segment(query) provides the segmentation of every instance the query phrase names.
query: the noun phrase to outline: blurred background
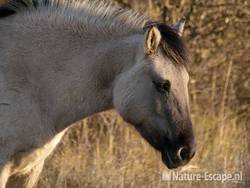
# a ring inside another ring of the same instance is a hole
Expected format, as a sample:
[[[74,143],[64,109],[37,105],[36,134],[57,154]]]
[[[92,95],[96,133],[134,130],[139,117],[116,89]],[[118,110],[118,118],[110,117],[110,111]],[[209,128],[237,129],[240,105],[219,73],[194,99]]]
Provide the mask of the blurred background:
[[[174,171],[193,173],[197,172],[222,173],[234,173],[242,171],[243,181],[229,181],[225,183],[213,181],[188,181],[184,182],[176,181],[162,181],[162,173],[168,171],[161,161],[160,155],[149,146],[136,132],[132,126],[124,122],[115,111],[111,111],[95,115],[76,124],[65,136],[62,142],[47,161],[38,185],[39,188],[47,188],[114,187],[209,187],[250,187],[250,149],[249,145],[250,135],[250,8],[250,2],[245,0],[119,0],[113,0],[119,5],[141,11],[153,19],[160,20],[170,24],[176,23],[182,16],[186,16],[187,20],[184,36],[189,47],[192,60],[189,69],[191,79],[189,84],[192,116],[198,146],[196,155],[188,165]]]

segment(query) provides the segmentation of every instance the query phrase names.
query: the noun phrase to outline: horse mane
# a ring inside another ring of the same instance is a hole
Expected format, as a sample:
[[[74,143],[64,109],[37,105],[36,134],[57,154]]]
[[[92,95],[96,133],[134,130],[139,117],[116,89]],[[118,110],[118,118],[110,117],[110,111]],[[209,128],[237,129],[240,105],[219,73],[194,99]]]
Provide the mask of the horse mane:
[[[0,7],[0,19],[6,17],[16,14],[20,12],[41,10],[46,9],[51,12],[52,15],[55,12],[65,13],[66,17],[72,20],[74,19],[81,20],[79,23],[82,24],[77,26],[78,29],[83,27],[83,25],[97,25],[97,28],[103,28],[97,30],[104,35],[121,36],[139,32],[143,33],[149,26],[149,25],[157,27],[161,33],[163,37],[161,44],[161,46],[167,57],[171,59],[174,63],[179,64],[185,64],[189,61],[187,49],[184,41],[178,34],[175,29],[163,23],[154,22],[140,12],[129,9],[123,8],[112,3],[108,2],[104,0],[10,0],[8,3]],[[85,30],[88,27],[84,27]]]
[[[132,10],[127,8],[122,8],[118,6],[113,3],[102,0],[11,0],[0,8],[0,18],[2,18],[15,14],[29,10],[40,10],[45,8],[49,11],[51,10],[52,14],[56,11],[63,11],[66,15],[80,18],[84,19],[85,23],[92,23],[104,25],[106,29],[118,29],[120,32],[125,31],[134,31],[142,28],[149,19],[144,15],[137,11]]]

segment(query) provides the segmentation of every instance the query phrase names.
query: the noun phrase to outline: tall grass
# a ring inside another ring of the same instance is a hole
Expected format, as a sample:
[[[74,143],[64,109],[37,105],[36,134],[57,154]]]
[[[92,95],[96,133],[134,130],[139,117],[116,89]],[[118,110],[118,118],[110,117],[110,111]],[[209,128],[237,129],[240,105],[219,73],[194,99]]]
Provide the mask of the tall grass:
[[[115,112],[107,112],[84,120],[74,127],[72,131],[67,134],[64,140],[52,157],[47,162],[42,177],[39,183],[39,187],[55,188],[64,187],[165,187],[170,183],[172,187],[188,187],[187,184],[192,188],[196,184],[209,187],[222,187],[221,183],[217,182],[186,182],[185,184],[181,182],[165,182],[161,180],[161,174],[167,170],[162,163],[159,154],[150,147],[135,131],[131,126],[126,124],[117,116]],[[233,185],[242,187],[246,186],[246,179],[249,172],[247,166],[247,143],[246,130],[244,125],[237,122],[237,117],[232,115],[225,119],[221,119],[216,116],[208,114],[194,114],[193,117],[198,143],[197,153],[194,159],[186,166],[176,170],[179,171],[187,170],[190,172],[197,172],[226,173],[243,172],[243,182],[227,182],[226,185],[232,187]]]

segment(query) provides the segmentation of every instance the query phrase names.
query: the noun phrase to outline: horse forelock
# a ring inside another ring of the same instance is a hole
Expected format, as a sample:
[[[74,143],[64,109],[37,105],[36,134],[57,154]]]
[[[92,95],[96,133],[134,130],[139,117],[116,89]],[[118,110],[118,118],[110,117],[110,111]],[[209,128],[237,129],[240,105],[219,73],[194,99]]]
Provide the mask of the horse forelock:
[[[179,64],[186,65],[189,61],[189,54],[187,49],[186,44],[183,38],[178,34],[176,30],[169,26],[164,24],[162,24],[158,26],[159,29],[162,34],[163,38],[162,43],[162,47],[164,51],[168,58],[170,58],[174,63]]]
[[[159,22],[154,22],[150,21],[146,23],[144,27],[144,31],[153,26],[157,27],[161,34],[162,35],[161,46],[162,49],[167,58],[168,58],[174,63],[177,65],[182,65],[186,66],[188,64],[189,60],[189,55],[186,44],[185,40],[178,34],[178,31],[172,27],[163,23]]]

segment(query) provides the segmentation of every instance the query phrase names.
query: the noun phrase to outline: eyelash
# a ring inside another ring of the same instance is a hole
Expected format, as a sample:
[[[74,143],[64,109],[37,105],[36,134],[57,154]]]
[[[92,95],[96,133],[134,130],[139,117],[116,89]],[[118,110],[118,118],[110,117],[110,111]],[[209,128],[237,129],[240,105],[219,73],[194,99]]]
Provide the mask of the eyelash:
[[[159,82],[153,81],[153,83],[155,86],[158,92],[166,94],[167,93],[168,94],[169,93],[171,88],[171,84],[169,80],[167,80],[163,82]]]

